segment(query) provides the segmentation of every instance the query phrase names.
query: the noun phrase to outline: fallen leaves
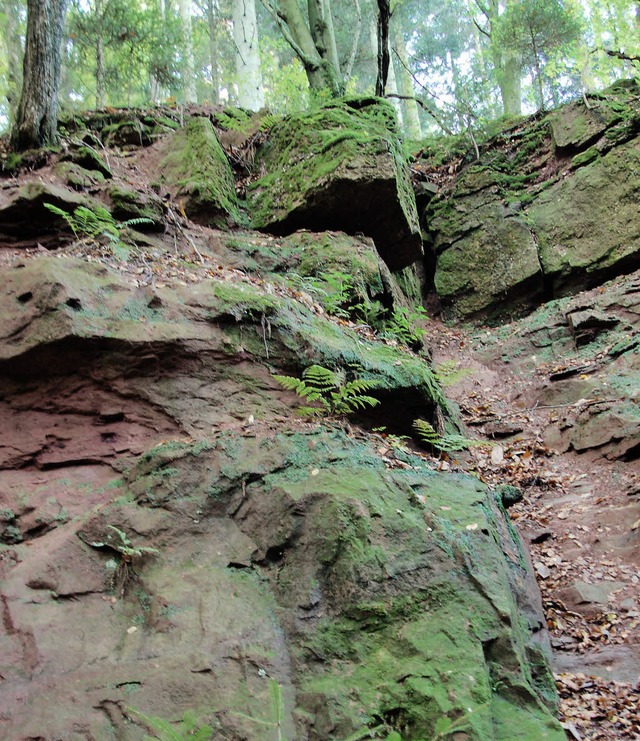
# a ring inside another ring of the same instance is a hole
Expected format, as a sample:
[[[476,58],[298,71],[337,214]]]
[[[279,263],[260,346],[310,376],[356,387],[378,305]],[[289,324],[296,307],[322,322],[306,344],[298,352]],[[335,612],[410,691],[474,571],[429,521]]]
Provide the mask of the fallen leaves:
[[[560,673],[555,675],[556,684],[560,698],[561,721],[570,738],[580,741],[631,740],[640,738],[640,685],[610,681],[581,674]]]

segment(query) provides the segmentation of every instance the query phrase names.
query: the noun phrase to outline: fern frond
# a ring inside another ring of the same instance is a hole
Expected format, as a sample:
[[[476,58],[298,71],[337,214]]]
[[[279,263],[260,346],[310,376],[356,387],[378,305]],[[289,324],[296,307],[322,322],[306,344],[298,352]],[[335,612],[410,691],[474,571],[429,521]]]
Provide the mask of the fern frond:
[[[445,453],[462,451],[485,443],[470,439],[458,434],[447,434],[443,436],[439,435],[430,423],[420,419],[416,419],[413,423],[413,428],[415,429],[418,436],[422,441]]]
[[[125,221],[120,223],[120,227],[129,227],[146,224],[153,224],[154,220],[148,217],[137,217]]]
[[[436,446],[441,439],[441,437],[430,423],[421,419],[416,419],[413,423],[413,427],[420,439],[425,443]]]
[[[76,224],[72,215],[68,212],[50,203],[43,203],[44,207],[54,214],[64,219],[67,223],[73,232],[75,237],[78,238],[78,232]]]
[[[319,391],[328,391],[338,385],[338,380],[335,372],[329,369],[316,365],[312,365],[304,370],[302,376],[306,383]]]
[[[300,379],[294,377],[288,376],[278,375],[274,375],[273,378],[279,383],[287,390],[297,392],[300,387],[305,387],[305,383]]]
[[[360,394],[367,391],[370,391],[380,386],[380,381],[373,379],[354,379],[346,384],[344,388],[349,394]]]

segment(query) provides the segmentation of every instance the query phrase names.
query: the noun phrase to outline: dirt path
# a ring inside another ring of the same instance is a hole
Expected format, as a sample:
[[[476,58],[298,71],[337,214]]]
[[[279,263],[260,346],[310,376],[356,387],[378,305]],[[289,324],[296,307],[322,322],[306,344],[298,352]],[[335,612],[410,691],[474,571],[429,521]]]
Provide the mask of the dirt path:
[[[600,450],[558,452],[549,442],[555,427],[560,427],[575,403],[544,404],[549,394],[550,367],[531,358],[533,371],[509,357],[509,342],[497,343],[489,358],[481,336],[433,322],[430,328],[435,363],[455,363],[455,368],[464,369],[464,377],[447,389],[448,396],[458,403],[470,435],[487,441],[489,446],[473,449],[460,464],[492,484],[514,484],[525,496],[508,510],[529,546],[542,595],[554,653],[554,668],[561,700],[561,716],[569,739],[640,739],[640,502],[640,480],[638,460],[607,460]],[[582,407],[591,403],[581,398]]]

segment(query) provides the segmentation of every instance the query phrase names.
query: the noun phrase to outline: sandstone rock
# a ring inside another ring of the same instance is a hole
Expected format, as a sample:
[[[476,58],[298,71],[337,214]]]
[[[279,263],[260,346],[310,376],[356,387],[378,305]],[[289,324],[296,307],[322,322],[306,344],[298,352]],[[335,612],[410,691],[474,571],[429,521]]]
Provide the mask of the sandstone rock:
[[[61,186],[41,181],[32,181],[11,189],[0,191],[0,241],[8,246],[25,247],[34,247],[40,244],[51,249],[71,241],[72,235],[60,218],[46,209],[43,204],[50,203],[71,213],[78,206],[92,207],[101,204],[90,197]]]
[[[639,201],[640,139],[637,135],[640,113],[636,83],[615,85],[603,92],[590,110],[579,101],[519,127],[511,142],[508,132],[485,145],[479,161],[461,165],[460,170],[429,203],[424,212],[432,257],[433,283],[447,313],[463,317],[483,316],[510,318],[527,313],[545,298],[567,295],[598,284],[637,267],[640,230],[637,217]]]
[[[183,128],[172,135],[160,145],[163,157],[160,163],[160,176],[172,195],[182,206],[186,214],[195,221],[212,226],[241,221],[233,176],[225,154],[216,136],[215,130],[207,117],[193,117],[188,120]]]
[[[253,227],[276,234],[287,234],[301,228],[322,231],[334,229],[353,234],[360,232],[372,237],[380,254],[392,271],[404,268],[422,256],[420,231],[415,200],[399,141],[393,108],[387,103],[373,98],[348,98],[325,106],[314,112],[286,116],[271,129],[266,143],[257,155],[257,162],[267,173],[250,186],[247,194]]]

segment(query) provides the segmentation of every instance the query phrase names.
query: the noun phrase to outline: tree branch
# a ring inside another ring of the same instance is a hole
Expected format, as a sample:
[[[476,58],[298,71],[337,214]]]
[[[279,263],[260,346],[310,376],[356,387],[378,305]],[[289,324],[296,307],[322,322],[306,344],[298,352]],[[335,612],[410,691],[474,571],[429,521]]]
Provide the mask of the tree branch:
[[[625,52],[600,48],[593,50],[596,51],[602,51],[608,56],[619,59],[625,61],[629,61],[633,63],[637,63],[640,62],[640,56],[636,56],[627,54]]]
[[[471,20],[473,20],[473,24],[475,25],[479,32],[486,36],[487,38],[491,39],[491,35],[488,31],[481,27],[475,18]]]
[[[318,65],[316,61],[310,58],[296,42],[289,28],[286,17],[279,9],[268,0],[261,0],[262,3],[266,10],[271,14],[282,33],[284,38],[298,56],[304,65],[312,69],[317,69]]]

